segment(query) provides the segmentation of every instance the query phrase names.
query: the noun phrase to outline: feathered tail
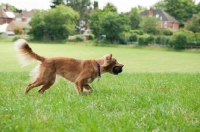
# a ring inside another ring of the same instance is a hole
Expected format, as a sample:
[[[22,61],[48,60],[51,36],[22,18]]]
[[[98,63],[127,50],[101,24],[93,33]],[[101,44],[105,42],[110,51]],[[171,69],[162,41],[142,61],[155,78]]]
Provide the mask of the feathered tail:
[[[23,65],[21,66],[26,66],[30,64],[32,61],[36,60],[42,62],[46,59],[45,58],[39,55],[32,51],[32,50],[28,44],[28,42],[27,41],[23,39],[20,39],[18,40],[14,43],[16,51],[18,51],[19,55],[19,59],[21,64]]]

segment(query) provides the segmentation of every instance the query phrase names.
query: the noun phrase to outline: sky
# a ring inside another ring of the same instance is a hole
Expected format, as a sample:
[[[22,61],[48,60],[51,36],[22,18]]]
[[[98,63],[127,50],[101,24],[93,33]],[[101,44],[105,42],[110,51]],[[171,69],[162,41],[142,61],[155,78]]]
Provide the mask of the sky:
[[[118,12],[128,12],[130,11],[132,7],[137,7],[138,5],[143,6],[148,8],[156,3],[161,0],[145,0],[147,1],[141,0],[98,0],[99,4],[99,8],[102,9],[106,4],[106,3],[110,2],[114,4],[118,9]],[[0,4],[3,3],[7,3],[13,6],[14,6],[19,9],[25,9],[29,11],[32,9],[50,9],[51,1],[53,0],[0,0]],[[196,3],[200,2],[200,0],[196,0]]]

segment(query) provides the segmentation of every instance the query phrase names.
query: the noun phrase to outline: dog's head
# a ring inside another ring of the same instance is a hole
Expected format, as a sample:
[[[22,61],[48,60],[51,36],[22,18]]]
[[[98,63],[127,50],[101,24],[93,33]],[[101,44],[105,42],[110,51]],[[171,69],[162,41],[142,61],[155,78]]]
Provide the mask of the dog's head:
[[[106,55],[102,58],[103,62],[103,65],[102,65],[104,68],[105,72],[108,72],[112,74],[117,75],[122,72],[122,68],[124,65],[119,63],[116,59],[112,57],[112,54],[108,54],[110,55]]]

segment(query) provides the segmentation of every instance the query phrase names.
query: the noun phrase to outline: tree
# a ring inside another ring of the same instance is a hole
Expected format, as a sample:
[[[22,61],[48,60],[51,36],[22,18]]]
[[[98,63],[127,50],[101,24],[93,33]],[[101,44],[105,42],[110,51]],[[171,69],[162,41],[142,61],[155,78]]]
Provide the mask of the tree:
[[[141,17],[139,13],[137,8],[132,8],[129,14],[130,22],[131,29],[134,29],[132,30],[137,29],[139,28],[139,24],[141,20]]]
[[[109,2],[108,2],[104,8],[103,7],[103,11],[109,12],[107,11],[113,12],[117,12],[117,7],[113,5],[115,4],[113,4]]]
[[[96,38],[100,36],[99,35],[101,34],[101,25],[100,27],[101,20],[104,16],[104,15],[107,13],[102,11],[102,10],[98,10],[93,12],[92,13],[90,17],[90,27],[92,30],[92,31]]]
[[[66,5],[71,7],[76,11],[79,13],[81,21],[82,20],[87,20],[89,17],[89,13],[92,8],[92,2],[91,4],[90,0],[66,0]]]
[[[64,4],[64,1],[62,0],[52,0],[52,4],[54,4],[49,7],[54,8],[58,5],[63,4]]]
[[[30,22],[29,23],[32,28],[31,29],[28,34],[29,34],[33,35],[34,39],[39,40],[41,40],[43,36],[45,31],[47,31],[47,28],[45,18],[48,14],[48,12],[44,10],[41,11],[37,10],[34,14],[34,15]]]
[[[157,34],[157,28],[158,22],[157,18],[153,17],[143,17],[142,20],[141,24],[140,22],[140,27],[144,32],[152,34]]]
[[[188,23],[186,27],[186,29],[187,29],[195,33],[200,32],[200,13],[196,14],[198,15],[193,16],[189,22]]]
[[[155,9],[165,10],[166,6],[165,7],[166,4],[164,0],[161,0],[157,2],[153,7]]]
[[[76,22],[79,18],[79,17],[78,13],[73,10],[72,8],[62,5],[59,5],[54,8],[47,11],[39,11],[34,14],[34,16],[30,22],[30,24],[32,27],[32,29],[30,31],[31,34],[33,34],[34,38],[39,39],[43,39],[41,38],[45,35],[48,35],[51,39],[55,40],[62,39],[60,40],[65,39],[67,38],[69,34],[73,33],[75,28],[75,20]]]
[[[178,20],[181,24],[182,27],[183,25],[183,23],[192,17],[192,15],[196,13],[195,7],[195,3],[193,1],[189,0],[164,0],[165,6],[166,11],[165,9],[165,11]]]
[[[129,30],[129,20],[127,16],[123,14],[119,14],[115,12],[108,12],[101,20],[100,26],[101,26],[102,33],[106,35],[106,39],[110,40],[112,43],[116,42],[117,38],[118,39],[120,34],[125,31]]]

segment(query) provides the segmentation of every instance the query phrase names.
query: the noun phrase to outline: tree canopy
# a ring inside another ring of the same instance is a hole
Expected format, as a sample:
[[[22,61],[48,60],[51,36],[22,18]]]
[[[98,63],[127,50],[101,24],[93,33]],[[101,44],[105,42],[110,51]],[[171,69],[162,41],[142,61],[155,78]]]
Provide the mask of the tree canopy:
[[[32,27],[31,31],[30,29],[30,34],[31,34],[37,39],[42,39],[44,36],[49,37],[54,40],[59,39],[65,39],[67,38],[69,34],[73,33],[75,28],[75,20],[76,22],[79,18],[79,16],[77,12],[76,12],[71,8],[63,5],[59,5],[52,9],[47,11],[37,11],[34,15],[34,16],[30,22],[30,24]]]

